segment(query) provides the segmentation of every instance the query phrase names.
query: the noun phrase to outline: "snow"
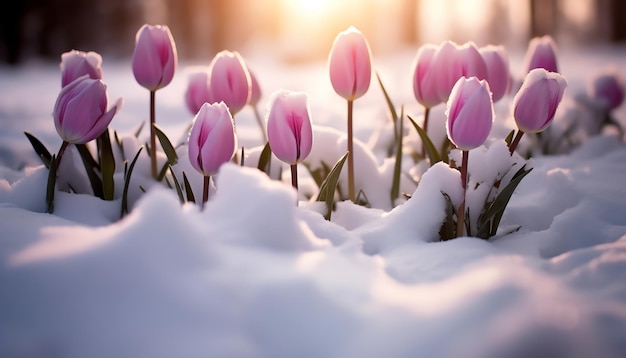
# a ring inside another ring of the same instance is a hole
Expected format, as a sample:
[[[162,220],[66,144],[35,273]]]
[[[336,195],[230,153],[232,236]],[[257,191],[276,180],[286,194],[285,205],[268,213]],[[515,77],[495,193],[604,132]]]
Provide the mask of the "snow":
[[[304,166],[300,166],[302,193],[297,197],[284,173],[282,183],[254,169],[260,152],[259,129],[249,108],[237,114],[238,134],[246,149],[246,168],[227,163],[217,175],[205,209],[190,203],[181,205],[175,191],[151,182],[147,157],[141,156],[131,180],[131,212],[120,220],[121,187],[117,186],[115,200],[107,202],[91,196],[81,170],[70,171],[78,156],[65,158],[59,185],[70,181],[80,194],[56,191],[54,215],[44,214],[47,171],[38,161],[21,131],[32,131],[54,153],[60,145],[50,115],[61,82],[56,64],[0,69],[0,294],[0,357],[455,357],[618,357],[626,355],[626,256],[626,147],[610,130],[596,135],[568,154],[533,157],[533,170],[519,185],[505,213],[498,236],[489,241],[468,237],[434,243],[446,210],[443,190],[457,206],[462,199],[459,172],[442,163],[429,168],[405,160],[402,189],[413,197],[393,208],[389,194],[392,166],[384,157],[390,124],[382,95],[375,82],[367,95],[355,102],[357,182],[370,201],[370,208],[339,201],[330,223],[322,218],[323,207],[308,201],[316,189]],[[345,102],[333,94],[324,64],[281,67],[254,56],[251,61],[264,91],[264,99],[280,87],[309,92],[314,125],[314,145],[308,163],[333,165],[345,152],[344,120]],[[134,83],[128,62],[108,63],[104,58],[104,75],[110,98],[125,97],[125,106],[111,124],[124,139],[124,158],[131,159],[146,138],[146,129],[137,141],[131,134],[147,116],[147,92]],[[515,164],[523,163],[520,156],[509,157],[500,141],[513,126],[507,101],[496,104],[497,119],[488,146],[470,152],[470,183],[488,183]],[[184,63],[171,86],[157,92],[157,121],[176,143],[193,117],[183,104],[186,69]],[[420,121],[421,109],[413,102],[407,73],[413,52],[380,61],[382,77],[394,101]],[[584,69],[591,64],[609,64],[619,59],[619,53],[596,50],[563,57],[564,73],[570,84],[566,97],[573,98],[585,87]],[[202,180],[189,164],[183,145],[175,173],[186,173],[198,198]],[[432,111],[433,133],[443,133],[443,109]],[[405,124],[408,147],[421,147],[412,127]],[[470,205],[481,202],[486,194],[482,188],[469,197]],[[120,180],[124,165],[118,156],[116,179]],[[624,121],[624,104],[613,115]],[[559,112],[564,121],[571,108]]]

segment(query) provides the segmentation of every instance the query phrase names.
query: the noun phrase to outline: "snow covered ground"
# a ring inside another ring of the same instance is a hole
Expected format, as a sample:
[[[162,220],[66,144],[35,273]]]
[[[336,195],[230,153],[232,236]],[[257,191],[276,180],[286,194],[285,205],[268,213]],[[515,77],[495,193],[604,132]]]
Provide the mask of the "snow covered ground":
[[[38,161],[22,131],[32,132],[54,153],[60,145],[50,114],[61,83],[57,64],[31,64],[21,68],[0,68],[0,357],[540,357],[626,357],[626,148],[611,130],[593,138],[569,154],[534,158],[534,170],[523,180],[511,200],[500,227],[520,229],[487,242],[473,237],[433,243],[444,215],[445,202],[438,189],[459,178],[458,172],[439,164],[424,173],[416,191],[409,180],[402,187],[414,197],[393,209],[387,199],[391,166],[375,148],[385,140],[372,138],[389,126],[384,100],[375,80],[367,96],[355,102],[355,133],[362,143],[361,171],[367,176],[362,185],[379,186],[382,194],[369,194],[375,208],[369,209],[346,202],[339,203],[332,222],[325,221],[313,204],[302,201],[297,208],[295,192],[284,182],[272,180],[257,170],[229,164],[222,168],[204,212],[192,204],[180,205],[175,191],[156,185],[142,195],[134,188],[136,201],[131,213],[119,221],[120,199],[107,203],[90,195],[57,192],[55,214],[44,214],[47,171]],[[263,87],[263,101],[278,87],[308,92],[315,129],[312,160],[343,155],[345,102],[333,93],[324,64],[286,66],[271,58],[253,55],[248,61]],[[108,62],[105,55],[103,69],[111,100],[123,96],[126,103],[110,127],[127,136],[147,117],[148,93],[134,82],[129,62]],[[581,93],[592,73],[605,67],[623,65],[624,48],[601,48],[560,53],[560,66],[569,83],[566,101]],[[182,64],[171,86],[157,92],[157,121],[175,142],[180,138],[192,117],[183,104],[186,76],[193,64]],[[411,94],[410,69],[413,51],[374,61],[395,103],[404,103],[406,113],[422,113]],[[244,109],[237,118],[239,140],[249,149],[262,143],[251,109]],[[492,133],[493,141],[503,138],[512,125],[506,101],[497,105],[498,118]],[[200,182],[181,149],[180,169],[189,174],[197,189]],[[134,175],[148,177],[149,167],[143,160]],[[614,115],[626,123],[625,104]],[[512,56],[513,73],[518,68],[520,56]],[[303,179],[303,192],[313,184]],[[443,117],[443,107],[433,115]]]

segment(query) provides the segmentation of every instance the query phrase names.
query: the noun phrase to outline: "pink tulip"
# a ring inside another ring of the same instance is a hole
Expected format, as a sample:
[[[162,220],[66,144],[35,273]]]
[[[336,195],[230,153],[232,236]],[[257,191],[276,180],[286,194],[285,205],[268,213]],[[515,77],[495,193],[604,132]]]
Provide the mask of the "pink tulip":
[[[256,77],[251,70],[249,72],[251,83],[251,94],[249,100],[249,104],[253,105],[254,106],[258,103],[261,97],[261,90],[260,86]]]
[[[462,46],[458,46],[454,42],[448,41],[441,45],[434,60],[434,69],[439,97],[442,102],[447,102],[453,87],[460,77],[476,77],[480,80],[487,79],[487,70],[485,62],[481,56],[475,44],[470,41]]]
[[[371,54],[369,46],[364,36],[355,27],[351,27],[345,31],[340,33],[335,39],[329,57],[329,66],[331,83],[336,93],[347,100],[354,100],[364,95],[367,91],[369,87],[372,73],[371,64]]]
[[[191,113],[195,115],[205,102],[211,102],[209,83],[209,74],[205,71],[192,73],[189,77],[189,82],[185,94],[185,102]]]
[[[251,89],[251,81],[250,76],[244,61],[237,52],[222,51],[215,56],[210,66],[210,75],[209,86],[211,89],[211,102],[218,102],[223,101],[231,111],[233,115],[241,110],[247,104],[250,97]]]
[[[62,87],[64,87],[76,79],[84,75],[88,75],[91,79],[102,79],[102,68],[101,70],[102,58],[97,52],[87,52],[72,50],[62,54],[60,67],[62,74]]]
[[[484,80],[479,80],[475,77],[468,78],[460,78],[453,88],[448,102],[446,111],[447,119],[447,134],[452,143],[458,148],[464,151],[468,151],[477,147],[483,144],[489,135],[494,117],[494,112],[492,99],[488,83]]]
[[[107,128],[114,116],[121,107],[121,99],[118,99],[113,107],[107,111],[108,99],[106,85],[100,80],[88,78],[88,75],[84,75],[62,88],[54,107],[53,114],[55,126],[58,133],[65,142],[76,144],[84,144],[100,136]]]
[[[530,71],[527,75],[520,89],[515,96],[513,102],[514,114],[514,118],[520,131],[534,133],[543,131],[552,121],[559,104],[563,96],[567,83],[563,76],[557,73],[549,72],[542,68],[538,68]]]
[[[493,101],[496,102],[502,98],[509,90],[511,76],[509,70],[509,61],[507,52],[503,46],[487,46],[479,49],[481,55],[486,63],[487,71],[487,78],[492,94]]]
[[[413,89],[415,97],[420,104],[427,108],[430,108],[442,102],[438,95],[435,75],[433,61],[436,55],[438,48],[433,45],[424,45],[418,50],[416,58],[413,65]]]
[[[137,33],[136,38],[136,43],[132,59],[132,65],[133,73],[137,82],[142,86],[151,91],[155,91],[168,85],[172,81],[177,64],[177,52],[173,38],[168,27],[163,25],[143,25]]]
[[[625,87],[624,82],[617,72],[613,71],[609,71],[598,75],[593,79],[588,90],[590,97],[597,101],[609,111],[619,107],[623,101],[624,97],[624,89]]]
[[[211,176],[217,173],[221,165],[231,160],[236,151],[237,143],[235,132],[234,122],[227,105],[221,102],[212,104],[204,103],[193,120],[193,125],[189,137],[188,151],[191,165],[205,176]]]
[[[558,72],[556,53],[556,46],[553,40],[550,36],[546,35],[547,36],[533,38],[530,42],[526,54],[524,62],[524,67],[527,73],[536,68],[543,68],[550,72]]]
[[[310,153],[312,146],[312,130],[306,94],[284,90],[279,90],[273,96],[270,102],[271,103],[267,118],[267,130],[270,148],[277,158],[289,164],[294,165],[306,158]]]

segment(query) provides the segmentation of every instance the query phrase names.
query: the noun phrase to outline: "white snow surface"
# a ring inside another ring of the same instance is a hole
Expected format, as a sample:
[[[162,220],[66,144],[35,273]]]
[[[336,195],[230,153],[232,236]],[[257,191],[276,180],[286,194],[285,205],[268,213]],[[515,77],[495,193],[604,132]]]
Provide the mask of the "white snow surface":
[[[330,223],[319,213],[324,210],[306,198],[315,194],[315,184],[301,166],[301,192],[298,199],[285,172],[279,182],[254,169],[229,163],[221,169],[204,210],[191,203],[181,205],[175,191],[150,181],[147,157],[141,156],[131,182],[132,212],[119,220],[121,188],[116,188],[116,199],[109,202],[91,196],[85,188],[81,194],[56,191],[54,214],[44,214],[47,171],[37,160],[21,131],[31,131],[55,153],[60,144],[50,115],[61,82],[57,64],[32,64],[18,69],[0,68],[0,352],[0,357],[340,357],[626,357],[626,146],[611,130],[593,137],[569,154],[534,157],[531,172],[519,185],[505,213],[498,236],[489,241],[468,237],[433,243],[445,214],[444,190],[456,205],[462,200],[458,171],[440,163],[428,169],[406,160],[403,170],[420,180],[418,187],[405,176],[400,188],[413,196],[394,208],[388,196],[393,165],[383,156],[389,123],[384,100],[375,81],[365,98],[355,101],[355,121],[357,173],[373,208],[340,201]],[[249,60],[262,85],[265,100],[278,87],[308,92],[315,128],[314,148],[308,162],[333,164],[344,152],[345,103],[333,93],[324,64],[288,66],[260,56]],[[108,63],[104,57],[104,76],[110,98],[125,97],[125,106],[111,124],[125,139],[125,157],[129,159],[146,139],[146,132],[136,141],[131,134],[147,116],[147,92],[133,81],[129,62]],[[470,183],[489,181],[509,161],[520,161],[497,152],[500,141],[514,125],[509,115],[510,98],[496,105],[497,118],[488,146],[470,152]],[[177,143],[192,117],[182,103],[187,70],[196,64],[182,64],[171,86],[157,92],[157,122]],[[380,60],[378,68],[394,101],[418,119],[422,111],[412,97],[409,72],[413,50]],[[570,84],[566,97],[583,91],[590,67],[608,66],[622,58],[624,50],[597,49],[563,56],[563,72]],[[249,107],[237,116],[237,132],[246,148],[248,165],[254,167],[259,154],[260,133]],[[58,181],[85,182],[78,157],[70,150]],[[183,144],[175,171],[187,173],[195,192],[200,193],[201,177],[190,167]],[[432,119],[433,133],[442,133],[442,109],[435,108]],[[407,146],[420,146],[413,128],[406,122]],[[624,104],[613,115],[624,122]],[[117,180],[123,175],[120,157]]]

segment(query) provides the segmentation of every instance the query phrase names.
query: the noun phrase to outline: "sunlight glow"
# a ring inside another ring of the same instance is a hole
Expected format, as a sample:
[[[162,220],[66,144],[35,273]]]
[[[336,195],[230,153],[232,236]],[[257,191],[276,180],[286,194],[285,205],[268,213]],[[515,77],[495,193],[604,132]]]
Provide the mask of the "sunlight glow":
[[[283,0],[286,6],[290,11],[290,13],[296,14],[301,17],[309,18],[314,17],[319,17],[332,11],[334,6],[336,5],[337,1],[333,0]]]

